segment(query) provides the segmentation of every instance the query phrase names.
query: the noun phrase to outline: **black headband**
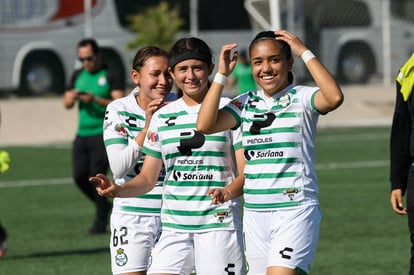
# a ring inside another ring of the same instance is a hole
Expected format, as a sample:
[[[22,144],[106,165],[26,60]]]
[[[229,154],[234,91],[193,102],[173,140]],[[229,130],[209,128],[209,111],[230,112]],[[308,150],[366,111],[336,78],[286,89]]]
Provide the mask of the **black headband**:
[[[207,56],[204,54],[196,52],[191,51],[187,51],[178,54],[169,58],[169,67],[173,68],[176,64],[185,60],[192,59],[196,59],[204,62],[208,64],[209,65],[211,65],[211,59]]]

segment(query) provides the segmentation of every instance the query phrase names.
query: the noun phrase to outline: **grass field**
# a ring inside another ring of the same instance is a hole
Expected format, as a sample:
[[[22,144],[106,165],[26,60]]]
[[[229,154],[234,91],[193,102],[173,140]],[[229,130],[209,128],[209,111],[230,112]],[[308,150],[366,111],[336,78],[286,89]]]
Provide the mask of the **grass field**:
[[[316,144],[317,152],[317,168],[320,184],[320,198],[323,215],[319,245],[311,275],[406,275],[409,261],[409,241],[406,217],[397,216],[392,212],[389,201],[388,163],[389,155],[389,128],[359,128],[357,129],[324,129],[319,131]],[[12,160],[10,171],[0,175],[0,219],[9,231],[9,249],[5,258],[0,261],[0,275],[42,274],[77,275],[111,274],[108,247],[109,235],[91,237],[85,234],[93,217],[93,206],[80,193],[70,179],[71,169],[69,145],[38,147],[12,147],[0,148],[9,152]]]

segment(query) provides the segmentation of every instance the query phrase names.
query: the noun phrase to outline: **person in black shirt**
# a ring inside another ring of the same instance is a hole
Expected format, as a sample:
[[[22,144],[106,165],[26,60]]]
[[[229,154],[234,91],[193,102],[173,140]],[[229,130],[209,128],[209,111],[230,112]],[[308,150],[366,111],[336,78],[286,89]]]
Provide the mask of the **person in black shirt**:
[[[70,109],[77,105],[78,109],[78,126],[75,139],[73,143],[72,157],[73,161],[73,177],[76,184],[82,192],[89,200],[93,202],[96,210],[95,218],[91,228],[88,230],[88,234],[101,234],[106,233],[106,228],[112,206],[110,202],[105,198],[99,196],[96,191],[94,186],[88,181],[89,177],[99,173],[106,174],[109,168],[109,164],[105,149],[103,138],[103,123],[105,114],[106,106],[115,99],[125,96],[125,81],[120,78],[116,70],[111,68],[111,66],[104,63],[101,51],[97,43],[94,39],[87,38],[79,41],[77,48],[78,59],[82,63],[82,67],[74,71],[68,89],[64,95],[64,104],[65,108]]]
[[[390,172],[391,194],[390,199],[393,210],[396,214],[404,215],[408,215],[408,225],[410,234],[411,246],[411,255],[409,275],[414,275],[414,124],[414,97],[412,93],[414,89],[414,53],[401,68],[396,80],[396,98],[391,131],[390,144]],[[404,206],[403,197],[406,194],[406,206]]]

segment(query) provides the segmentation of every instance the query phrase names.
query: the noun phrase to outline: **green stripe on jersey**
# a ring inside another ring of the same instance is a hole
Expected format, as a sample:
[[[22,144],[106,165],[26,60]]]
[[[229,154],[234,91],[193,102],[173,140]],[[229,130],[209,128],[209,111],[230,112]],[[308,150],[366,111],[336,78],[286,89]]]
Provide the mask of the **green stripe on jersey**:
[[[196,157],[200,156],[205,157],[225,157],[225,152],[206,151],[193,151],[192,153],[192,157]],[[167,160],[177,158],[175,157],[180,157],[183,155],[179,152],[175,152],[177,153],[169,154],[165,155],[165,159]]]
[[[292,163],[300,163],[300,159],[298,158],[270,158],[266,159],[261,159],[247,160],[246,162],[249,164],[253,165],[268,164],[273,164]]]
[[[225,186],[224,182],[212,181],[198,181],[200,180],[194,181],[174,181],[170,180],[172,181],[168,181],[164,184],[172,186],[188,187],[192,187],[196,186],[201,187],[223,187]]]
[[[186,112],[188,111],[179,111],[181,112],[176,112],[163,114],[159,114],[159,117],[162,118],[174,118],[185,115],[189,114]]]
[[[281,188],[263,189],[243,189],[243,192],[246,194],[251,194],[253,195],[258,194],[262,195],[273,194],[280,194],[285,193],[285,191],[293,192],[297,193],[297,192],[301,191],[301,189],[296,187],[292,187],[288,188]]]
[[[179,124],[163,126],[159,126],[158,129],[159,132],[166,131],[181,129],[195,129],[196,127],[196,123],[189,123],[187,124]]]
[[[206,165],[198,165],[198,164],[194,166],[178,165],[174,165],[170,167],[168,167],[167,171],[169,172],[173,170],[178,171],[194,171],[192,172],[201,171],[220,171],[220,172],[229,170],[229,168],[228,166],[224,166]]]
[[[216,213],[227,212],[230,210],[226,209],[209,209],[197,211],[195,210],[177,210],[167,209],[163,209],[162,212],[164,214],[182,216],[189,216],[187,217],[196,216],[204,216],[215,215]],[[211,196],[209,199],[211,200]]]
[[[121,115],[129,117],[137,118],[139,120],[145,121],[145,117],[144,117],[141,115],[134,113],[126,111],[120,111],[116,112],[120,115]]]
[[[150,149],[146,147],[143,147],[142,149],[142,153],[143,153],[150,156],[157,158],[161,158],[162,157],[160,152],[155,151]]]
[[[281,128],[266,129],[266,131],[263,130],[265,129],[261,129],[261,134],[279,133],[297,133],[301,130],[299,128],[295,127],[279,127]],[[256,136],[258,135],[253,135],[249,132],[251,131],[243,131],[243,136]]]
[[[275,142],[277,143],[263,144],[258,144],[250,145],[246,145],[244,149],[247,150],[260,150],[274,148],[292,148],[299,147],[300,145],[300,143],[296,142]]]
[[[134,212],[151,213],[160,213],[161,211],[161,209],[159,208],[147,208],[143,207],[125,206],[121,206],[121,210],[130,212]]]
[[[295,172],[281,172],[279,173],[269,173],[251,174],[245,174],[245,178],[248,179],[265,179],[269,178],[271,179],[278,178],[282,178],[297,177],[301,175],[301,173]]]
[[[257,203],[249,203],[245,202],[244,205],[245,208],[250,209],[267,209],[276,208],[291,207],[300,205],[300,202],[294,201],[289,201],[291,202],[272,203],[267,203],[263,204]]]
[[[207,224],[201,225],[203,224],[197,225],[187,225],[179,224],[167,223],[163,222],[162,225],[163,227],[174,228],[172,229],[188,230],[192,231],[203,230],[218,228],[226,228],[230,226],[230,223],[219,223]]]
[[[211,200],[211,196],[204,195],[200,196],[188,195],[178,195],[166,194],[164,197],[164,199],[172,200],[191,201],[209,201]],[[195,211],[190,211],[193,212]]]
[[[126,145],[128,144],[128,140],[124,138],[109,138],[104,141],[106,147],[107,146],[114,144],[122,144]]]

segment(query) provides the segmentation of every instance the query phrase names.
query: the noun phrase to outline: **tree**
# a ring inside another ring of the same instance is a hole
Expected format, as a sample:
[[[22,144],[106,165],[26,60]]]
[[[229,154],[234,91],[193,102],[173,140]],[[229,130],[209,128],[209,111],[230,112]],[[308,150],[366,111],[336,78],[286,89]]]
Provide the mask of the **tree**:
[[[175,42],[176,37],[174,36],[177,34],[184,22],[179,15],[178,7],[170,8],[168,3],[166,1],[162,1],[156,6],[149,7],[141,13],[138,13],[129,17],[130,25],[130,29],[136,33],[136,37],[126,45],[130,49],[137,48],[146,45],[152,45],[160,47],[167,50],[170,49]]]

